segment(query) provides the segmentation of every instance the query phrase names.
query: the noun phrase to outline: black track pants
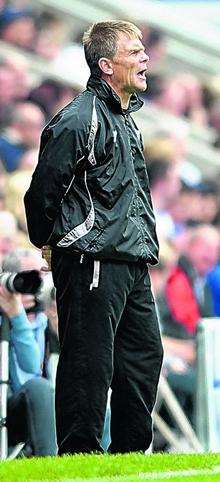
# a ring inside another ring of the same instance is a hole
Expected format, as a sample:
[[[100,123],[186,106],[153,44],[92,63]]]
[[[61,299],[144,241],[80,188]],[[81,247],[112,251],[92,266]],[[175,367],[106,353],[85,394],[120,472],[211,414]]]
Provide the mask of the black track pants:
[[[93,277],[94,261],[86,256],[81,263],[80,258],[54,252],[52,252],[52,270],[57,293],[57,301],[61,352],[58,365],[56,389],[56,417],[59,454],[83,452],[101,451],[100,444],[104,422],[108,389],[112,386],[111,411],[111,452],[145,451],[152,441],[152,424],[151,413],[154,406],[163,353],[159,328],[146,265],[132,262],[101,262],[99,286],[90,290]]]

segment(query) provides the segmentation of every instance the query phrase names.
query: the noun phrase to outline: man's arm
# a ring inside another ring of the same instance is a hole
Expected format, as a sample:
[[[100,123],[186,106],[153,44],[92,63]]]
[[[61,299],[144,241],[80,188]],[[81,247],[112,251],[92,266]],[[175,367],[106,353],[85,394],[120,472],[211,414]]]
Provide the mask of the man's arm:
[[[74,176],[76,165],[83,156],[85,148],[85,135],[83,130],[75,126],[71,129],[65,127],[59,130],[58,127],[49,128],[42,134],[42,145],[38,165],[33,175],[32,183],[34,184],[36,189],[40,189],[39,196],[44,204],[47,215],[49,219],[53,219],[56,215],[61,202],[65,193],[68,189],[71,182]],[[73,118],[73,124],[76,122]]]
[[[30,187],[26,193],[24,198],[29,235],[30,239],[34,245],[40,248],[44,245],[49,244],[49,240],[53,230],[54,224],[64,197],[68,191],[73,181],[76,167],[79,162],[83,160],[86,150],[87,134],[87,130],[86,126],[77,115],[70,116],[66,119],[61,117],[57,122],[55,121],[45,129],[42,135],[38,164],[33,174]]]

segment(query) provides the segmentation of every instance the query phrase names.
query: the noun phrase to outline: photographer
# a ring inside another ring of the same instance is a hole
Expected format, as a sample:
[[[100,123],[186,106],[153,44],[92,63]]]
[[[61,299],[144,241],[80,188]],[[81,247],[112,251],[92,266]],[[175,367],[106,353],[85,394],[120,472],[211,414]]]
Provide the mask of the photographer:
[[[57,309],[55,297],[55,287],[49,290],[49,297],[47,293],[47,302],[44,302],[45,308],[45,312],[47,317],[48,325],[45,333],[46,335],[46,345],[45,366],[44,368],[46,377],[49,379],[53,387],[55,388],[56,374],[60,350],[59,340],[58,333],[58,322]],[[49,283],[47,283],[51,285],[52,279],[50,277]]]
[[[8,317],[10,321],[9,360],[9,389],[7,423],[9,442],[9,446],[26,441],[29,452],[24,453],[38,456],[55,455],[56,451],[54,415],[54,396],[52,388],[49,382],[41,376],[45,349],[45,331],[47,323],[46,316],[36,304],[34,295],[22,295],[9,292],[4,286],[0,286],[0,306],[2,313]],[[17,272],[31,268],[39,270],[42,264],[41,259],[33,249],[18,249],[3,259],[3,271]]]

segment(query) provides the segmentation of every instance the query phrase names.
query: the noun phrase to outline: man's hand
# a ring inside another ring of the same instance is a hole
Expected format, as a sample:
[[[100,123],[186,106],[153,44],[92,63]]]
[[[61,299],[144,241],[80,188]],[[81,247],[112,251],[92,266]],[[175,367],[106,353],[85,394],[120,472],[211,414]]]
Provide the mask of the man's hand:
[[[51,250],[50,246],[43,246],[42,250],[41,248],[42,258],[46,260],[47,264],[47,266],[43,266],[40,270],[46,272],[51,271]]]
[[[26,294],[22,295],[22,303],[25,310],[27,310],[35,307],[36,303],[36,300],[34,295],[30,294]]]
[[[19,315],[23,307],[21,299],[21,295],[19,294],[10,293],[5,287],[1,286],[0,287],[0,306],[3,312],[10,318],[14,317]]]

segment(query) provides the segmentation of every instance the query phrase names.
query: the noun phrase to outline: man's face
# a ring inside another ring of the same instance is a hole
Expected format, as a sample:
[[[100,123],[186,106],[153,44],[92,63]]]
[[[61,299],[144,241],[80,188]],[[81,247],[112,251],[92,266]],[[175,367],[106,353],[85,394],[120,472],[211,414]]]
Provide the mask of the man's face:
[[[44,125],[45,121],[43,113],[41,111],[31,107],[26,108],[26,106],[23,111],[23,119],[19,122],[14,125],[20,136],[21,141],[25,143],[29,148],[37,148],[39,145],[40,135]]]
[[[120,91],[131,95],[134,92],[145,91],[147,87],[146,77],[147,63],[149,58],[145,51],[145,49],[140,39],[136,38],[131,38],[124,33],[120,33],[118,38],[117,47],[117,51],[112,61],[112,65],[113,73],[111,77],[111,83]]]
[[[219,240],[217,237],[212,239],[207,237],[205,238],[198,238],[193,241],[189,246],[189,257],[194,267],[200,276],[205,276],[208,272],[212,270],[217,262],[219,257]]]

